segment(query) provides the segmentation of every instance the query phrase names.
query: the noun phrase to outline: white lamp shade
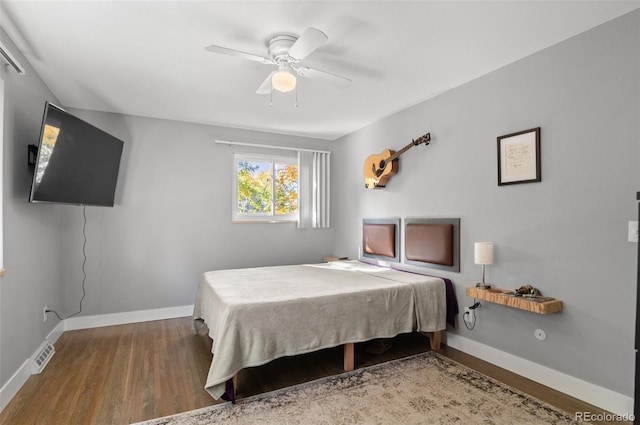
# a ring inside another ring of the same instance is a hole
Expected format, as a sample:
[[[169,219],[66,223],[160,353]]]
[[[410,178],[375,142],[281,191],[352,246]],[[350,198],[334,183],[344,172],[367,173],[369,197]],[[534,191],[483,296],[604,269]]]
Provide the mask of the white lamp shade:
[[[289,92],[295,89],[296,85],[296,77],[291,73],[285,70],[279,70],[273,74],[271,81],[273,89],[277,90],[281,92]]]
[[[489,265],[493,263],[493,242],[475,242],[474,247],[474,260],[475,264],[484,265]]]

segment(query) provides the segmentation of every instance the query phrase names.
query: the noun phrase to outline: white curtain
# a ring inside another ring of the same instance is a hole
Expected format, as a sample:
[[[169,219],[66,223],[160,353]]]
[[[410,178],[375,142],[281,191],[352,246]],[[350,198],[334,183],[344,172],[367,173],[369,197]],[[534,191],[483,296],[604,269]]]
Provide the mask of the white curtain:
[[[299,185],[299,215],[298,228],[326,228],[330,227],[330,153],[326,152],[308,151],[298,151]]]

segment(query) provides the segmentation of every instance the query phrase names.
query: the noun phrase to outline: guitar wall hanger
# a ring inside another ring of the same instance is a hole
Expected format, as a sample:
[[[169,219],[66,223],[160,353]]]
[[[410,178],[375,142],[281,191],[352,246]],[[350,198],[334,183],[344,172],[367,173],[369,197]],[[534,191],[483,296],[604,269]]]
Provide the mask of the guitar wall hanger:
[[[379,154],[369,155],[364,162],[363,171],[365,183],[365,188],[372,189],[384,188],[389,178],[397,173],[399,168],[398,161],[399,156],[414,146],[422,144],[428,145],[432,139],[429,132],[418,138],[413,140],[399,151],[395,152],[387,148]]]

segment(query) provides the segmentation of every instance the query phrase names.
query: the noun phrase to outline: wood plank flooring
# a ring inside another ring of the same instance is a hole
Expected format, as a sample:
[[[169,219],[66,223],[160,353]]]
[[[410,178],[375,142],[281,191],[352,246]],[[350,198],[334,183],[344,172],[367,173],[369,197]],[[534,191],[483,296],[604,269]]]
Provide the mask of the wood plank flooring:
[[[203,388],[212,356],[210,339],[205,335],[192,335],[190,318],[175,319],[65,332],[56,344],[56,354],[41,374],[32,376],[0,415],[0,425],[17,425],[126,424],[187,411],[211,405],[216,403]],[[260,367],[246,369],[239,373],[240,398],[336,374],[342,373],[343,350],[339,347],[305,355],[279,359]],[[597,413],[601,410],[546,387],[494,366],[445,345],[442,354],[570,413],[586,411]],[[430,350],[428,338],[417,333],[395,337],[392,350],[380,355],[370,355],[365,352],[365,344],[356,344],[356,368],[364,367]]]

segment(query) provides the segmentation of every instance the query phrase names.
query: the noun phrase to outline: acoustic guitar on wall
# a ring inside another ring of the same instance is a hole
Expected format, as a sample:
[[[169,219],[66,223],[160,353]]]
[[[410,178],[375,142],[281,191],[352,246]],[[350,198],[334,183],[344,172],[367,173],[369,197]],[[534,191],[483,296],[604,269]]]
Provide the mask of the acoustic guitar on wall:
[[[369,155],[364,162],[363,170],[365,183],[365,188],[371,189],[384,188],[389,178],[397,173],[399,168],[398,163],[398,157],[414,146],[422,144],[429,145],[431,138],[430,133],[427,133],[413,141],[397,152],[387,149],[378,154]]]

